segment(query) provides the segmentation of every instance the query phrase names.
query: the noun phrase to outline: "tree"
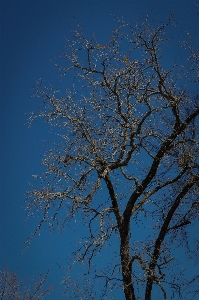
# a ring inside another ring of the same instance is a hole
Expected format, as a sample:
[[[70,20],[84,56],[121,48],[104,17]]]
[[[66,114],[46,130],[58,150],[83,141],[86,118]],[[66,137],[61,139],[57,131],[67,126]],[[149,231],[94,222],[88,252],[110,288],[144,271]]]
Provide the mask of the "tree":
[[[52,289],[52,286],[44,287],[46,284],[47,274],[40,274],[40,278],[36,281],[34,279],[32,287],[25,286],[18,278],[18,276],[16,272],[11,273],[8,269],[4,269],[6,270],[0,271],[0,296],[2,300],[10,300],[15,299],[13,300],[21,299],[19,300],[41,299],[45,299]]]
[[[40,222],[31,237],[35,236],[43,224],[47,224],[50,228],[64,227],[74,216],[86,226],[88,230],[84,241],[73,255],[76,263],[82,262],[89,271],[81,277],[86,279],[86,283],[76,282],[74,287],[77,299],[89,299],[97,299],[92,281],[104,285],[99,299],[110,299],[115,288],[123,289],[126,300],[145,299],[154,299],[153,293],[167,300],[173,291],[175,296],[186,300],[186,293],[198,293],[195,287],[199,276],[184,271],[177,250],[184,249],[187,260],[197,259],[197,244],[189,243],[193,236],[194,225],[198,223],[199,207],[198,197],[199,183],[199,102],[197,88],[199,79],[198,66],[199,56],[190,34],[187,34],[187,41],[177,45],[170,41],[165,33],[173,26],[173,15],[166,24],[150,21],[148,17],[134,27],[122,20],[118,20],[118,25],[107,43],[99,43],[95,37],[87,40],[78,24],[72,40],[68,40],[61,57],[66,60],[66,65],[56,64],[63,79],[64,74],[71,83],[65,94],[53,86],[47,87],[40,81],[35,89],[37,97],[42,98],[43,103],[38,114],[32,113],[31,122],[37,117],[43,117],[47,123],[51,125],[56,135],[53,145],[43,158],[44,174],[38,177],[40,184],[36,183],[28,194],[28,207],[30,215],[40,213]],[[176,60],[171,61],[170,47],[178,47],[179,54]],[[100,253],[104,255],[101,260],[105,265],[100,267],[96,260]],[[112,256],[107,259],[106,253]],[[185,61],[185,47],[187,57]]]

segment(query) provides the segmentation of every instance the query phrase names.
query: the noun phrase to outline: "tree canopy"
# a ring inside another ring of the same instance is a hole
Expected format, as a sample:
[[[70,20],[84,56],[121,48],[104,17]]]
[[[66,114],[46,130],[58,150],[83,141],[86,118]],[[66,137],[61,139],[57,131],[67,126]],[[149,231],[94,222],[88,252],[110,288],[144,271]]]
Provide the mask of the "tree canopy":
[[[199,207],[198,197],[199,185],[199,100],[198,96],[199,66],[199,54],[193,38],[189,32],[182,42],[170,39],[175,24],[171,15],[165,24],[147,17],[132,26],[123,20],[116,19],[117,26],[106,43],[99,42],[94,35],[89,39],[84,35],[82,28],[78,25],[61,56],[63,62],[56,65],[60,72],[61,88],[46,85],[40,80],[35,88],[35,96],[43,100],[38,113],[32,113],[30,122],[40,117],[51,126],[55,136],[42,162],[44,173],[36,177],[32,189],[28,192],[27,203],[29,215],[39,214],[40,221],[30,239],[36,235],[45,223],[50,229],[63,228],[74,218],[78,218],[81,226],[85,226],[85,234],[80,241],[65,279],[66,293],[70,293],[73,284],[73,297],[79,299],[114,299],[114,292],[123,291],[126,300],[144,299],[154,299],[153,295],[160,295],[161,299],[169,299],[174,292],[175,298],[188,299],[188,292],[194,297],[198,292],[198,275],[186,271],[178,251],[185,251],[186,260],[198,260],[198,241],[194,236],[194,226],[198,225]],[[80,280],[74,279],[71,274],[73,268],[79,268]],[[178,56],[173,58],[172,47],[178,50]],[[100,295],[95,288],[96,284],[101,287]]]
[[[0,271],[0,296],[2,300],[20,300],[41,299],[45,299],[50,293],[52,289],[53,291],[53,287],[48,284],[47,285],[46,279],[47,281],[48,272],[45,274],[40,274],[39,278],[36,280],[37,279],[32,280],[32,282],[29,281],[27,282],[27,278],[23,280],[23,284],[22,282],[18,277],[18,276],[17,272],[11,272],[7,269]],[[26,286],[24,283],[26,280],[27,284]]]

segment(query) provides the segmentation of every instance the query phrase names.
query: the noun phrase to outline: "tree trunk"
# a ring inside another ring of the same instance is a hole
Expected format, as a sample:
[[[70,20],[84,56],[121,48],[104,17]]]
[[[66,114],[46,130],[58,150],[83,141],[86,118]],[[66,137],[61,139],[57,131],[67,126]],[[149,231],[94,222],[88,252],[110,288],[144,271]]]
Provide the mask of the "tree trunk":
[[[136,300],[134,292],[134,290],[132,282],[132,265],[130,257],[129,238],[127,233],[127,235],[122,234],[121,237],[121,243],[120,252],[122,268],[122,273],[124,285],[124,289],[125,299],[128,300]]]

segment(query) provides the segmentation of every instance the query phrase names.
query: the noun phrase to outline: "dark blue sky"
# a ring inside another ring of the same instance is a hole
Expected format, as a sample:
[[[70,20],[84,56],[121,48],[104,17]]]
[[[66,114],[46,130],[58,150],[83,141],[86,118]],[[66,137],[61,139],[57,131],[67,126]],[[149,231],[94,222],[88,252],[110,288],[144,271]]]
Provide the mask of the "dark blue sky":
[[[44,151],[42,140],[46,139],[46,128],[39,122],[29,129],[26,125],[28,116],[24,114],[37,109],[38,102],[29,97],[32,93],[31,89],[42,75],[49,82],[59,74],[51,61],[60,54],[65,44],[65,37],[71,37],[71,31],[75,26],[72,16],[80,23],[85,33],[89,36],[94,32],[98,38],[104,40],[111,35],[111,31],[115,27],[109,14],[114,14],[132,23],[138,15],[144,15],[152,10],[151,14],[162,21],[172,12],[175,16],[177,21],[181,26],[179,35],[189,26],[193,31],[198,31],[199,23],[195,4],[199,1],[170,1],[166,0],[152,1],[82,0],[58,1],[14,1],[6,0],[1,2],[1,13],[0,18],[1,26],[0,57],[1,61],[0,70],[0,83],[1,87],[0,104],[0,177],[0,268],[7,267],[13,270],[18,270],[20,277],[27,275],[31,277],[50,268],[49,281],[59,282],[62,275],[56,263],[60,265],[65,265],[65,259],[72,247],[70,241],[72,234],[69,227],[62,233],[56,232],[51,234],[46,230],[42,230],[40,235],[34,239],[29,249],[20,256],[25,247],[24,242],[34,227],[36,220],[31,220],[27,224],[23,221],[26,217],[25,206],[25,193],[29,188],[29,184],[32,180],[31,175],[40,173],[40,156]],[[55,292],[47,299],[62,299]]]

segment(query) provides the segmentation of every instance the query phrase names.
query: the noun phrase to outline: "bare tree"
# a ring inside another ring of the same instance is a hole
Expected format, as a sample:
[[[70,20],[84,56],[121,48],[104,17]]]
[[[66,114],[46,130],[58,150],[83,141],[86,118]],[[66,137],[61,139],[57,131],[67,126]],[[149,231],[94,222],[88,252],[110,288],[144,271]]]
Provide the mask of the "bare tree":
[[[36,89],[36,96],[42,98],[43,103],[38,114],[32,113],[31,121],[38,117],[44,118],[57,135],[52,146],[43,159],[46,170],[28,194],[29,215],[40,213],[40,221],[32,237],[38,233],[42,224],[46,224],[51,228],[61,228],[75,216],[88,230],[87,235],[73,255],[73,265],[83,262],[88,271],[83,277],[86,281],[81,285],[79,281],[74,284],[76,299],[91,299],[111,299],[111,292],[123,290],[126,300],[143,299],[155,299],[152,294],[160,295],[160,299],[169,299],[174,292],[175,298],[190,299],[187,293],[194,297],[199,291],[196,287],[199,283],[197,274],[186,271],[183,261],[176,251],[186,251],[185,257],[190,262],[197,258],[197,238],[190,245],[189,241],[194,239],[194,226],[198,223],[199,209],[198,195],[199,187],[199,101],[197,89],[199,79],[198,62],[198,52],[193,48],[191,35],[187,35],[187,41],[178,45],[179,54],[176,60],[171,61],[172,47],[177,47],[167,36],[167,30],[170,35],[173,21],[172,15],[166,24],[150,21],[147,17],[133,26],[122,20],[118,20],[117,27],[106,44],[99,43],[94,36],[90,39],[86,38],[78,24],[62,55],[66,65],[57,64],[62,78],[66,77],[71,86],[67,86],[66,93],[52,86],[46,88],[40,80]],[[103,284],[100,297],[95,295],[94,282],[98,285]],[[69,293],[71,279],[70,274],[65,281]],[[185,44],[188,51],[185,58]]]
[[[52,286],[49,285],[45,287],[46,284],[47,274],[41,274],[39,279],[37,280],[33,280],[33,281],[30,288],[30,286],[26,286],[22,281],[18,279],[18,276],[16,272],[11,272],[7,269],[3,270],[5,271],[0,271],[0,299],[5,300],[14,300],[21,299],[19,300],[41,299],[45,299],[48,294],[50,294],[51,290],[52,290]]]

